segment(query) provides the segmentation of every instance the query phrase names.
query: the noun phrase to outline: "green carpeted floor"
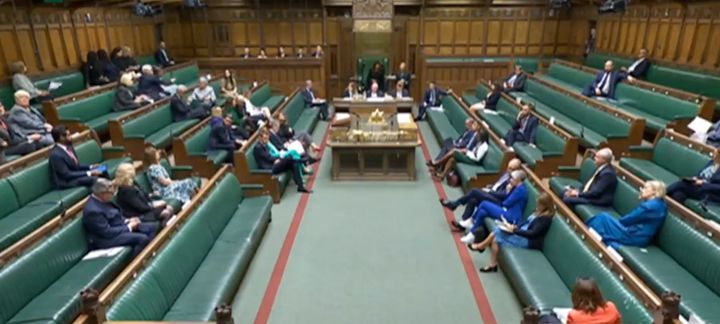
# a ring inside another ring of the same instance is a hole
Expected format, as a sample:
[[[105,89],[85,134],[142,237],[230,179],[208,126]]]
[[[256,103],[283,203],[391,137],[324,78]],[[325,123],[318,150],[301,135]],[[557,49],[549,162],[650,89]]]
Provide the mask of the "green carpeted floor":
[[[417,152],[418,178],[417,182],[332,182],[329,177],[330,161],[328,151],[320,165],[314,187],[315,193],[310,196],[282,277],[269,317],[271,323],[482,323],[481,317],[458,252],[444,216],[435,187],[424,166],[422,151],[419,147]],[[301,196],[290,185],[281,203],[274,206],[272,223],[244,279],[233,306],[235,321],[241,324],[254,322]],[[520,307],[512,291],[501,273],[481,274],[480,278],[497,323],[517,323],[520,318]],[[420,123],[432,154],[439,149],[426,123]],[[487,262],[488,254],[472,253],[476,269]],[[314,136],[319,144],[327,123],[321,123],[316,129]],[[459,195],[460,190],[445,187],[450,198]]]

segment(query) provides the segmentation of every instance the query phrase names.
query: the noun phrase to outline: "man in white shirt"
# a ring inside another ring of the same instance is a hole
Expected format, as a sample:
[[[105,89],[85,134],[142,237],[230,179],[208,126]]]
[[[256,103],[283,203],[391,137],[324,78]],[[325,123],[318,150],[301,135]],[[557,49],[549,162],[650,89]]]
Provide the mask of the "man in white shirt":
[[[615,89],[618,83],[626,79],[627,73],[614,70],[614,62],[609,60],[605,63],[604,70],[598,73],[594,81],[583,89],[582,94],[588,97],[604,97],[614,99],[615,97]]]
[[[209,110],[215,104],[216,100],[216,95],[213,88],[208,85],[208,80],[204,77],[200,77],[198,82],[198,86],[194,90],[192,94],[192,100],[198,103]]]
[[[253,120],[258,124],[266,122],[272,120],[272,113],[268,107],[258,107],[252,104],[250,100],[242,95],[238,95],[237,100],[240,100],[244,102],[246,112],[250,117]]]
[[[620,70],[626,71],[628,75],[628,79],[631,83],[636,79],[645,79],[645,78],[650,67],[651,63],[647,57],[648,53],[647,49],[644,48],[640,50],[637,60],[627,68],[623,68]]]

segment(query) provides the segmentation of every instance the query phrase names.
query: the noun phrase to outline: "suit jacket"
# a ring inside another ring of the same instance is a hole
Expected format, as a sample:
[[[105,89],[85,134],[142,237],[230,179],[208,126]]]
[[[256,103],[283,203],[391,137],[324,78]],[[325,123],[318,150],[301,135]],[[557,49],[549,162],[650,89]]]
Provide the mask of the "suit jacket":
[[[262,143],[258,142],[253,149],[253,154],[259,169],[268,170],[272,170],[274,164],[275,158],[270,154],[270,150],[267,144]]]
[[[608,98],[615,98],[615,91],[617,84],[626,78],[628,76],[623,72],[613,70],[610,75],[608,82],[609,82],[609,89],[607,94],[606,94]],[[592,92],[596,89],[602,80],[606,72],[603,70],[598,73],[595,79],[592,84]]]
[[[209,138],[208,147],[208,151],[217,150],[234,150],[236,146],[235,141],[235,137],[232,130],[223,123],[219,123],[212,126]]]
[[[63,189],[73,187],[72,181],[76,179],[88,176],[87,172],[91,169],[89,165],[81,164],[80,161],[73,160],[63,148],[56,144],[53,147],[50,152],[49,159],[51,183],[54,189]],[[71,146],[67,148],[78,158],[73,148]]]
[[[528,191],[525,184],[520,184],[512,189],[508,195],[502,202],[501,206],[505,209],[505,213],[503,215],[508,222],[515,224],[517,224],[521,221],[525,207],[527,203],[528,197]]]
[[[9,112],[8,122],[14,125],[17,131],[24,136],[27,136],[33,134],[46,134],[48,133],[45,127],[46,120],[42,115],[42,114],[32,107],[26,109],[16,104]]]
[[[8,122],[5,116],[0,116],[0,139],[8,143],[8,147],[11,147],[15,145],[20,144],[27,141],[25,136],[18,131],[13,125]]]
[[[155,210],[152,204],[152,200],[148,194],[142,191],[137,185],[134,184],[129,186],[119,186],[116,197],[116,201],[122,210],[125,217],[136,217]]]
[[[306,107],[312,106],[313,102],[313,98],[317,98],[317,96],[315,96],[314,91],[311,89],[304,88],[302,91],[303,98],[305,103]]]
[[[706,182],[700,188],[701,192],[704,196],[703,200],[713,202],[715,203],[720,202],[720,168],[718,168]],[[711,159],[700,171],[697,176],[706,168],[711,166],[714,163]]]
[[[436,107],[440,106],[441,102],[441,96],[446,96],[447,92],[437,87],[435,87],[435,88],[431,90],[431,89],[426,90],[425,95],[424,93],[423,103],[427,106],[432,107]],[[431,100],[433,97],[433,91],[434,93],[434,100],[432,103]]]
[[[281,148],[285,145],[283,144],[287,141],[281,136],[281,134],[273,132],[270,132],[270,142],[277,148]]]
[[[531,144],[535,143],[536,132],[539,124],[539,120],[534,114],[530,114],[522,119],[517,119],[513,128],[520,133],[527,143]],[[527,119],[525,128],[521,132],[522,124],[525,119]]]
[[[552,223],[552,217],[537,217],[537,216],[525,221],[518,225],[519,229],[514,232],[515,236],[516,235],[522,236],[528,239],[530,249],[542,249],[542,245],[544,238]],[[527,227],[526,229],[522,229],[523,225]]]
[[[108,79],[109,81],[114,82],[118,80],[119,79],[120,71],[116,65],[110,61],[100,61],[99,65],[102,72]]]
[[[404,82],[404,87],[405,89],[409,89],[411,80],[412,78],[412,74],[409,72],[399,72],[395,74],[396,82],[400,80],[403,80]]]
[[[122,111],[133,110],[141,107],[141,104],[135,102],[135,96],[132,89],[123,85],[122,85],[117,88],[112,106],[113,111],[117,112]]]
[[[163,67],[167,67],[172,65],[170,62],[174,60],[168,55],[170,54],[166,51],[168,50],[158,49],[155,54],[155,58],[158,63]]]
[[[383,98],[385,95],[383,91],[378,89],[377,93],[377,97],[379,98]],[[371,98],[372,94],[371,90],[367,90],[366,92],[366,96],[367,98]]]
[[[490,191],[489,193],[495,197],[500,201],[506,199],[509,193],[508,194],[507,188],[510,183],[511,176],[509,172],[504,172],[498,180],[490,187]]]
[[[167,94],[161,86],[165,83],[159,76],[155,75],[142,75],[139,80],[137,89],[139,93],[144,94],[148,96],[154,100],[158,100],[163,98]]]
[[[358,93],[356,89],[355,93],[349,93],[351,92],[347,89],[345,89],[342,94],[342,97],[345,98],[353,97],[355,94],[359,94]]]
[[[105,203],[101,201],[92,194],[84,207],[82,219],[83,225],[86,231],[86,238],[89,244],[93,248],[102,248],[112,246],[115,239],[121,234],[130,233],[130,230],[125,222],[122,210],[113,202]]]
[[[514,91],[523,91],[527,76],[524,72],[517,76],[513,83],[511,87],[505,89],[505,91],[509,92]],[[505,81],[509,82],[511,78],[516,74],[514,72],[507,77]]]
[[[644,58],[638,63],[632,71],[628,71],[628,74],[636,78],[640,79],[644,79],[646,76],[651,64],[650,60],[646,58]],[[635,64],[636,61],[632,63]],[[630,68],[629,66],[628,69]]]
[[[600,172],[596,175],[594,180],[590,187],[587,191],[579,193],[578,197],[586,199],[593,205],[597,205],[608,206],[612,205],[614,194],[618,183],[614,167],[610,164],[606,164]]]
[[[401,97],[409,97],[409,93],[407,89],[403,88],[401,91]],[[393,98],[397,98],[397,90],[393,90],[390,94]]]
[[[177,122],[178,121],[182,121],[194,118],[191,114],[194,108],[189,104],[187,102],[182,96],[176,93],[171,97],[170,102],[171,109],[173,117],[173,121]]]
[[[496,110],[497,103],[498,103],[502,95],[500,91],[496,91],[498,92],[490,92],[488,97],[486,97],[485,101],[485,105],[484,109],[495,110]]]
[[[459,137],[454,142],[454,146],[457,148],[467,148],[472,141],[475,135],[475,131],[470,129],[468,129]]]

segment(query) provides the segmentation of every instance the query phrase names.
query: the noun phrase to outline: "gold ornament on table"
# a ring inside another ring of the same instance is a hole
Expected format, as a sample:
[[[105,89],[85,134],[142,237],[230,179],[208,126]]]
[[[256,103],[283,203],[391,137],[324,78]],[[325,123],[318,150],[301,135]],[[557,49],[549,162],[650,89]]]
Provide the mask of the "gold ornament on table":
[[[379,109],[376,109],[376,110],[372,112],[369,119],[369,123],[372,124],[385,124],[386,122],[384,116],[384,112]]]

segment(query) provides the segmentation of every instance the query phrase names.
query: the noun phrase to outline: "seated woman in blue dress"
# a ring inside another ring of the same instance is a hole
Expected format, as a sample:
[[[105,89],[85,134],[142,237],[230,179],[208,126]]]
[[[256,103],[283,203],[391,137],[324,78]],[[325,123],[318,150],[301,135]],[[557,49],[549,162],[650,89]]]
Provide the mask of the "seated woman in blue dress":
[[[665,184],[659,181],[647,181],[641,189],[639,197],[643,202],[634,209],[628,214],[618,219],[607,213],[601,213],[594,216],[587,221],[588,227],[594,230],[601,236],[604,243],[614,248],[617,248],[622,245],[644,247],[648,245],[652,239],[660,229],[667,214],[667,208],[664,198],[666,191]]]
[[[470,249],[477,251],[482,252],[489,246],[492,251],[491,259],[489,265],[479,269],[480,272],[497,272],[497,258],[501,247],[510,247],[528,249],[542,249],[542,244],[545,236],[552,223],[552,218],[556,212],[556,208],[550,195],[543,193],[537,197],[535,211],[522,223],[518,225],[513,225],[503,228],[499,226],[483,241],[479,243],[470,245]]]
[[[716,152],[712,160],[708,162],[706,166],[699,172],[697,176],[690,178],[684,178],[670,185],[667,189],[667,195],[678,202],[682,204],[688,199],[700,200],[705,203],[709,203],[720,204],[720,153]]]
[[[470,229],[468,233],[460,239],[465,244],[473,243],[475,239],[474,233],[482,226],[484,226],[484,219],[488,217],[497,220],[505,219],[509,224],[519,224],[528,199],[528,192],[523,182],[527,176],[525,172],[521,170],[511,172],[510,184],[508,186],[508,196],[499,204],[489,201],[483,201],[477,208],[474,215],[466,220],[459,222],[459,226]]]

